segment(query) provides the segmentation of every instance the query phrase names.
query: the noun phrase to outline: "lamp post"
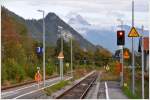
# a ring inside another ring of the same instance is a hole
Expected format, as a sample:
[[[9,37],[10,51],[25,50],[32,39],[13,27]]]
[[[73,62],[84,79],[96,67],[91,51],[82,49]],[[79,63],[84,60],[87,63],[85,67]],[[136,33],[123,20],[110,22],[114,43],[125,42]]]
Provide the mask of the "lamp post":
[[[65,37],[70,38],[70,45],[71,49],[70,50],[71,56],[70,60],[71,59],[70,63],[71,63],[71,76],[73,79],[73,65],[72,61],[73,62],[72,49],[72,41],[73,37],[71,33],[68,31],[64,33],[67,33],[62,35]]]
[[[71,52],[70,50],[71,54],[71,77],[73,77],[73,67],[72,58],[73,60],[72,53],[72,38],[73,38],[72,34],[68,34],[69,39],[70,37],[70,42],[71,50],[70,48]]]
[[[60,32],[61,44],[61,50],[63,53],[63,32],[62,34],[63,27],[59,26],[58,27],[58,31]]]
[[[43,84],[45,88],[45,26],[44,15],[45,11],[43,10],[37,10],[38,12],[42,12],[43,16]]]
[[[72,59],[73,61],[72,54],[72,34],[71,36],[71,76],[73,79],[73,66]]]
[[[60,32],[61,42],[61,52],[62,54],[60,55],[63,55],[63,35],[62,31],[63,27],[59,26],[58,27],[58,31]],[[63,80],[63,59],[62,58],[58,60],[60,60],[60,79]]]

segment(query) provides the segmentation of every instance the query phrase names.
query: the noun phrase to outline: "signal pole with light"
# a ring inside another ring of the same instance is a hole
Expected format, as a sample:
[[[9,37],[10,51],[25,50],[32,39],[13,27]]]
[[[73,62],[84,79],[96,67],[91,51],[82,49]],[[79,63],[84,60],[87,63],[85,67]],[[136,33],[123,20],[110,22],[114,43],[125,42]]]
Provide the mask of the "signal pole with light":
[[[122,81],[124,80],[123,77],[123,46],[125,43],[125,31],[121,30],[119,31],[117,31],[117,45],[120,47],[121,51],[121,55],[120,62],[122,66],[121,69],[121,80],[120,84],[122,87],[124,82]]]
[[[123,57],[123,47],[125,44],[125,31],[123,29],[123,20],[119,19],[117,20],[121,22],[121,30],[117,31],[117,44],[120,48],[121,52],[121,56],[120,61],[122,67],[121,68],[121,80],[120,84],[122,87],[124,82],[122,81],[124,80],[123,75],[124,77],[123,72],[123,64],[124,66],[123,62],[124,58]]]

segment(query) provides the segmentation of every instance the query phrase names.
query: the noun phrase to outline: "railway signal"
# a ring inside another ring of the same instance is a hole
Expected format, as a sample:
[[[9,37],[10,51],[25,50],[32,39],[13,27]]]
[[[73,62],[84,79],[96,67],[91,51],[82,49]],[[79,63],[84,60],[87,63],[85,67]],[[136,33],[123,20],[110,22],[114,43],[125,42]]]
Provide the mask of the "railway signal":
[[[118,30],[117,33],[117,44],[120,48],[121,53],[120,62],[122,66],[122,70],[121,68],[122,71],[120,73],[121,78],[120,85],[123,86],[123,79],[124,81],[123,76],[123,62],[124,64],[123,60],[124,62],[123,57],[123,48],[125,47],[123,47],[125,44],[125,31],[123,29],[123,21],[122,20],[118,20],[121,22],[121,27],[122,25],[121,30]]]
[[[41,47],[37,47],[36,49],[36,53],[41,54],[39,53],[43,53],[43,48]]]
[[[124,30],[121,30],[117,31],[117,43],[118,47],[120,45],[125,45],[125,31]]]

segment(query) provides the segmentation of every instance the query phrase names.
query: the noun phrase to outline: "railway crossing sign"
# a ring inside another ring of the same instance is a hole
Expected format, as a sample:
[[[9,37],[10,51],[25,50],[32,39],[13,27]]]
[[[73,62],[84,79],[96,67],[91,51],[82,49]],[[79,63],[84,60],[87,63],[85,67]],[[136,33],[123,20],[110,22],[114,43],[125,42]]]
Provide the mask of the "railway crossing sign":
[[[108,72],[110,69],[110,67],[108,65],[105,67]]]
[[[139,37],[140,36],[135,27],[132,27],[128,35],[128,37]]]
[[[126,49],[123,56],[124,56],[124,59],[129,59],[130,55],[129,57],[129,53]]]

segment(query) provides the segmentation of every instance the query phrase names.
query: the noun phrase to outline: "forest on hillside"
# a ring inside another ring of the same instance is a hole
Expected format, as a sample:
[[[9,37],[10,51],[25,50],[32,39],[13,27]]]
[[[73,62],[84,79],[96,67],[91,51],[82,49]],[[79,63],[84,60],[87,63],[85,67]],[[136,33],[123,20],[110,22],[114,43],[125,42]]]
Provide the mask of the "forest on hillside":
[[[37,66],[41,68],[41,74],[42,72],[42,64],[43,58],[42,54],[37,54],[36,52],[36,48],[40,46],[41,48],[43,43],[34,39],[28,34],[28,30],[25,24],[17,20],[15,17],[11,16],[4,11],[6,10],[2,10],[2,17],[1,15],[2,21],[2,32],[1,30],[2,44],[1,48],[2,56],[2,65],[1,69],[2,86],[6,86],[12,84],[14,84],[30,80],[34,80],[34,76],[37,70]],[[102,63],[107,63],[108,61],[102,59],[109,57],[111,57],[111,53],[110,53],[104,49],[99,49],[98,47],[96,51],[91,51],[89,50],[85,52],[79,45],[79,43],[75,40],[73,40],[73,60],[74,66],[72,67],[76,68],[77,65],[82,65],[84,64],[83,60],[87,59],[87,65],[93,64],[93,63],[98,66],[100,66],[104,64]],[[57,40],[57,45],[55,46],[51,46],[50,44],[46,44],[46,77],[59,73],[57,69],[56,71],[56,67],[58,67],[59,62],[57,58],[57,57],[60,51],[60,39]],[[64,72],[67,72],[67,67],[65,67],[65,63],[69,63],[70,61],[70,41],[68,42],[64,41],[64,57],[65,55],[64,64]]]

